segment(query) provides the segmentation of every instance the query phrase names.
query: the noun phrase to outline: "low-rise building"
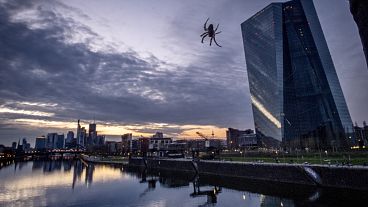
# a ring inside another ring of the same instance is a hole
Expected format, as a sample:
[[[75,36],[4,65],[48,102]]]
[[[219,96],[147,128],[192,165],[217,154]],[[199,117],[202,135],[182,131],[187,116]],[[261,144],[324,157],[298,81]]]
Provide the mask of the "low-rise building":
[[[153,137],[149,139],[149,147],[148,145],[149,151],[152,153],[149,155],[154,156],[159,156],[161,157],[166,155],[166,152],[168,148],[168,145],[172,143],[172,138],[165,138],[161,132],[156,132],[156,134],[152,136]]]
[[[172,144],[172,138],[150,138],[149,141],[149,150],[158,151],[164,149],[164,150],[168,148],[167,147],[171,142]]]
[[[238,149],[242,147],[255,147],[258,145],[258,141],[256,135],[252,129],[242,130],[235,129],[231,128],[227,128],[229,129],[226,132],[227,139],[227,143],[228,149]]]
[[[358,125],[356,122],[354,128],[355,143],[353,143],[353,145],[358,146],[367,146],[368,144],[368,127],[365,121],[363,123],[363,127],[358,126]]]
[[[149,151],[149,144],[150,140],[148,138],[144,138],[142,137],[138,139],[138,155],[145,157]]]

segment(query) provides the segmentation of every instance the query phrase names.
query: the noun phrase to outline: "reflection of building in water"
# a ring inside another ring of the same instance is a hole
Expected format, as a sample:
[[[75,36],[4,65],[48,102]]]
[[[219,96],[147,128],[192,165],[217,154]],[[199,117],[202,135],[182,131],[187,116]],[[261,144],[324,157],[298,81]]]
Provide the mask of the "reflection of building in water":
[[[295,206],[293,201],[292,200],[288,200],[277,197],[261,195],[260,198],[260,206],[263,207],[273,207],[277,206],[286,207],[293,207]]]
[[[141,197],[142,197],[146,195],[149,191],[153,191],[156,187],[156,183],[158,179],[157,177],[152,175],[151,178],[147,178],[147,170],[143,170],[141,175],[141,179],[140,183],[147,183],[148,185],[148,187],[138,196]]]
[[[93,177],[94,169],[95,169],[94,164],[91,163],[90,162],[86,168],[85,185],[86,183],[87,187],[91,185],[93,181]]]
[[[61,170],[62,165],[61,161],[53,160],[49,160],[44,162],[43,171],[46,172],[51,172],[55,170]]]
[[[164,177],[160,177],[159,180],[159,181],[161,185],[161,186],[169,188],[174,188],[186,186],[189,186],[189,181],[182,180],[173,178]]]
[[[72,166],[72,161],[70,160],[35,160],[33,161],[32,170],[38,170],[42,169],[44,173],[45,172],[47,172],[60,171],[63,167],[64,171],[70,171]]]
[[[53,170],[58,170],[59,172],[62,168],[62,162],[59,160],[53,160],[50,162],[52,162],[54,166]]]
[[[13,164],[13,161],[8,160],[6,161],[0,161],[0,170],[2,168],[10,165]]]
[[[155,179],[151,179],[149,180],[148,181],[148,188],[151,189],[155,189],[156,188],[156,184],[157,180]]]
[[[69,160],[63,160],[63,165],[64,171],[70,171],[72,167],[72,162]]]
[[[34,162],[33,160],[32,170],[39,170],[43,169],[44,165],[44,161],[40,160],[35,160]]]
[[[83,164],[80,160],[76,160],[78,161],[75,161],[74,166],[73,177],[72,188],[74,189],[75,184],[77,180],[80,180],[83,172]]]
[[[200,187],[199,179],[197,176],[193,181],[193,193],[190,194],[191,197],[194,197],[207,196],[207,200],[205,204],[199,206],[205,206],[212,205],[217,203],[217,194],[221,193],[221,187],[214,186],[209,190],[201,190]]]
[[[138,177],[142,178],[141,179],[140,183],[144,183],[148,181],[146,180],[147,178],[147,169],[146,169],[144,170],[143,170],[141,174],[138,174]],[[142,176],[139,176],[140,175]]]
[[[22,168],[27,165],[27,162],[26,161],[22,161],[20,162],[15,162],[15,167],[14,171],[18,170],[17,169],[16,170],[17,166],[19,171],[20,170],[22,170]]]

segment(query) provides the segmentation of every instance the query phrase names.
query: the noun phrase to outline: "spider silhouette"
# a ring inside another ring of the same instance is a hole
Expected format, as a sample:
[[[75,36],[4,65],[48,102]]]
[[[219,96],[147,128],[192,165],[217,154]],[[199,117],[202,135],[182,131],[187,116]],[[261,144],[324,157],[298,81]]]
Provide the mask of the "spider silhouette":
[[[221,47],[223,46],[221,46],[216,42],[215,35],[221,33],[221,30],[220,32],[216,32],[219,26],[219,23],[217,26],[215,30],[214,29],[213,24],[210,24],[207,29],[206,25],[209,19],[210,18],[208,18],[205,23],[204,26],[204,28],[205,32],[199,36],[203,37],[202,38],[201,44],[202,43],[203,43],[204,38],[208,36],[209,38],[210,36],[210,47],[212,43],[212,40],[214,40],[214,41],[217,46]]]

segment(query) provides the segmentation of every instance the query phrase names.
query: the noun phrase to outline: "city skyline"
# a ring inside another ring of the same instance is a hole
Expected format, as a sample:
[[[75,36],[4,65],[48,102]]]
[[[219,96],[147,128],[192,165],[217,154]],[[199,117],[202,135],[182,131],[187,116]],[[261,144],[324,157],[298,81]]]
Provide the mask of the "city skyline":
[[[1,33],[0,46],[5,49],[0,53],[1,64],[0,117],[0,144],[9,144],[16,139],[24,137],[32,139],[50,132],[65,132],[77,129],[76,120],[81,119],[85,125],[95,119],[102,135],[121,135],[127,133],[146,135],[161,131],[170,136],[197,137],[195,131],[202,131],[208,134],[214,129],[216,136],[225,137],[226,128],[231,127],[242,129],[254,128],[240,28],[242,22],[270,3],[278,1],[235,1],[230,4],[224,1],[210,2],[171,2],[166,1],[138,3],[113,1],[103,4],[97,1],[89,1],[88,5],[80,1],[33,1],[25,3],[0,1],[0,11]],[[333,4],[335,12],[331,13],[327,2],[315,2],[316,7],[353,121],[362,122],[368,115],[363,105],[368,99],[368,95],[364,90],[368,85],[364,55],[356,26],[349,10],[349,2],[341,0]],[[224,48],[211,47],[200,43],[200,35],[204,22],[210,16],[210,23],[220,23],[221,32],[216,39]],[[230,12],[217,13],[222,9]]]

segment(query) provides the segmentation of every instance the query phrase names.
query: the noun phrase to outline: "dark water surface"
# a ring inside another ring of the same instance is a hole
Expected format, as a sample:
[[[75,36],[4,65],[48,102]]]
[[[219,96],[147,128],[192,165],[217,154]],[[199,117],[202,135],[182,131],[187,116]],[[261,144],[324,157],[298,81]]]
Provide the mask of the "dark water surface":
[[[197,176],[193,174],[162,171],[156,172],[113,165],[84,164],[79,160],[38,160],[3,164],[0,168],[0,206],[135,206],[139,207],[148,206],[231,206],[246,206],[250,207],[283,206],[287,207],[298,206],[365,206],[368,195],[364,192],[354,192],[343,190],[318,189],[313,187],[283,185],[276,183],[247,181],[243,179],[216,177],[218,176]]]

